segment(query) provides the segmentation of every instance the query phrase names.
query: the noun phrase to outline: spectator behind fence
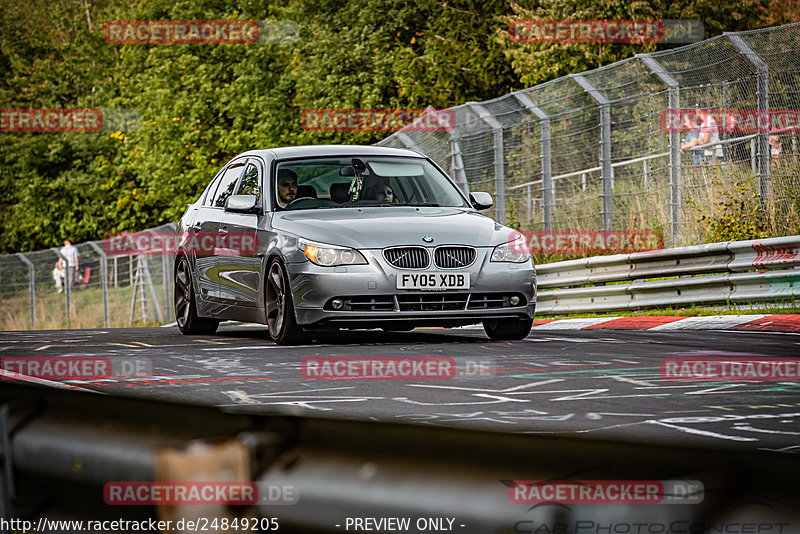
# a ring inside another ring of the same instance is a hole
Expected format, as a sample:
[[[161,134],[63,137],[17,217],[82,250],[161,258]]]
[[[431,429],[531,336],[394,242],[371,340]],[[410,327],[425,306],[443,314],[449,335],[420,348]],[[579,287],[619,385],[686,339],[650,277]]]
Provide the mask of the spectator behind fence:
[[[60,257],[58,259],[53,270],[52,275],[56,285],[57,291],[60,294],[63,290],[63,285],[65,277],[65,271],[63,261]]]
[[[773,163],[779,160],[782,153],[782,143],[780,135],[770,135],[769,140],[771,158]]]
[[[65,279],[71,284],[79,279],[79,256],[78,249],[68,240],[64,240],[64,246],[59,251],[62,257],[66,259],[65,274]]]
[[[681,153],[683,153],[692,146],[695,146],[691,142],[699,138],[700,128],[693,125],[692,117],[684,114],[683,121],[683,127],[689,131],[683,143],[681,143]],[[696,166],[702,164],[706,159],[702,149],[695,149],[691,151],[693,163]]]
[[[699,125],[700,133],[698,138],[686,143],[684,148],[689,148],[701,145],[712,144],[714,145],[703,148],[706,161],[718,162],[723,156],[722,145],[718,144],[720,140],[720,128],[712,116],[706,111],[707,105],[699,102],[696,106],[695,115],[693,119],[695,127]]]
[[[739,141],[730,143],[727,148],[730,160],[733,162],[746,162],[750,159],[748,141]],[[726,119],[724,138],[727,140],[732,140],[740,138],[745,135],[741,130],[735,114],[729,113]]]

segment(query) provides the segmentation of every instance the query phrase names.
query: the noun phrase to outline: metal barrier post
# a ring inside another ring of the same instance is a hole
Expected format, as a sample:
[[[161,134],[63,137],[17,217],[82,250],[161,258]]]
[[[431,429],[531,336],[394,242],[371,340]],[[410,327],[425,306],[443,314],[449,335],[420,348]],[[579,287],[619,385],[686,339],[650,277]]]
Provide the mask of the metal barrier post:
[[[169,304],[172,300],[171,284],[172,278],[170,268],[169,254],[162,254],[162,275],[165,295],[164,308],[166,320],[169,321],[172,316],[173,307]]]
[[[104,316],[104,327],[108,328],[109,324],[108,293],[108,279],[107,272],[108,268],[107,261],[107,256],[100,246],[99,246],[94,242],[89,242],[89,245],[97,252],[100,257],[101,285],[103,298]]]
[[[455,128],[449,132],[450,136],[451,161],[450,174],[463,191],[468,197],[470,192],[465,171],[464,165],[458,140],[459,136]]]
[[[740,36],[734,33],[722,33],[746,59],[756,67],[757,73],[757,94],[758,108],[760,116],[769,110],[769,72],[768,65],[758,53]],[[759,194],[763,202],[770,197],[770,185],[769,181],[770,169],[770,159],[769,132],[759,128],[758,141],[758,162]]]
[[[680,142],[680,129],[670,128],[669,135],[670,159],[670,195],[671,229],[671,241],[673,246],[678,245],[680,234],[680,225],[682,204],[681,193],[681,165]],[[676,79],[657,61],[649,55],[637,55],[644,65],[654,73],[669,89],[669,110],[680,110],[680,86]]]
[[[581,74],[568,75],[599,104],[600,110],[601,152],[602,202],[602,218],[603,230],[611,230],[613,225],[612,201],[613,179],[613,172],[611,156],[611,126],[610,103],[603,93],[599,90]]]
[[[536,116],[540,120],[541,136],[541,146],[542,188],[542,205],[543,215],[542,221],[544,230],[548,231],[552,229],[552,213],[554,201],[554,195],[552,178],[551,155],[551,123],[550,118],[540,107],[535,104],[527,94],[520,92],[511,93],[525,108]]]
[[[28,268],[29,278],[29,293],[30,315],[30,320],[31,330],[35,330],[35,272],[33,263],[22,253],[16,253],[16,254]]]
[[[495,216],[498,223],[505,224],[506,220],[504,180],[504,164],[503,131],[502,126],[493,115],[491,115],[481,104],[469,102],[466,105],[477,113],[481,119],[491,127],[493,132],[494,147],[493,151],[494,155],[495,185]]]

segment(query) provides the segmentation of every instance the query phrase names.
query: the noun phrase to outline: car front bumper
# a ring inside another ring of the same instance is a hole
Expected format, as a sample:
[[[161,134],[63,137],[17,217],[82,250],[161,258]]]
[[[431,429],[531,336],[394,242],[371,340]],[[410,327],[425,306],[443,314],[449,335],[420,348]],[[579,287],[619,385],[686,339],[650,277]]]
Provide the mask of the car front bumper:
[[[536,273],[531,260],[519,264],[489,261],[490,249],[480,248],[474,264],[462,269],[398,269],[386,262],[379,250],[361,250],[369,265],[322,267],[307,261],[287,264],[298,325],[362,326],[366,328],[393,322],[434,325],[470,324],[493,318],[534,318]],[[470,289],[429,291],[396,289],[397,276],[403,273],[431,273],[470,273]],[[331,304],[332,299],[340,299],[346,304],[340,309],[334,309]],[[509,298],[515,295],[519,300],[518,305],[511,305]]]

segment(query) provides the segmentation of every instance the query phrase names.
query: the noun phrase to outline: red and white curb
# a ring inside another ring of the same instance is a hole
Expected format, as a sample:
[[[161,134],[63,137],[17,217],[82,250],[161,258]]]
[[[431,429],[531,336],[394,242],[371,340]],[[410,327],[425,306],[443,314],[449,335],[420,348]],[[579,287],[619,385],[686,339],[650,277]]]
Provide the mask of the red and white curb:
[[[781,314],[777,315],[728,315],[692,317],[684,316],[660,316],[614,317],[567,319],[559,320],[533,320],[533,330],[641,330],[655,331],[698,330],[724,330],[770,332],[800,332],[800,314]]]

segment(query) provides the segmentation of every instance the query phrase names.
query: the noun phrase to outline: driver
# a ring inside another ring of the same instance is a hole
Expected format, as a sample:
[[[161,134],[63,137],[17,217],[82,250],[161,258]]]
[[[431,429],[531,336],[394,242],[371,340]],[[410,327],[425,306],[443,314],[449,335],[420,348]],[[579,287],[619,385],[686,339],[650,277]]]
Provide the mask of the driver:
[[[282,169],[278,171],[277,189],[278,203],[279,207],[284,208],[296,198],[298,177],[294,171],[287,169]]]

